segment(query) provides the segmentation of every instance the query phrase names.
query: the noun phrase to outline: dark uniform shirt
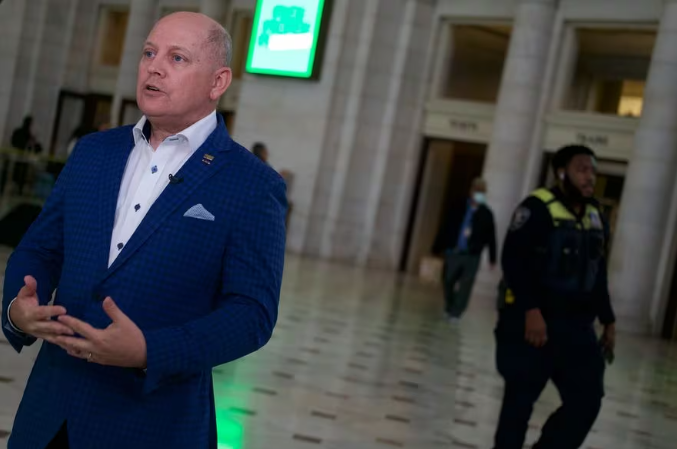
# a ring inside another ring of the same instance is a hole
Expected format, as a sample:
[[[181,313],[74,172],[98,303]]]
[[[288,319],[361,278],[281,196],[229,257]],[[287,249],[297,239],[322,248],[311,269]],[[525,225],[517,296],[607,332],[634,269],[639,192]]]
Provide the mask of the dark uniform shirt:
[[[433,246],[433,253],[438,254],[449,249],[462,249],[467,253],[473,255],[481,255],[484,249],[488,247],[489,253],[489,260],[491,264],[495,264],[497,259],[496,233],[493,213],[489,207],[485,205],[480,205],[473,213],[470,222],[470,235],[467,239],[466,248],[458,248],[459,238],[459,234],[463,232],[463,224],[460,220],[455,220],[450,216],[445,219],[443,229],[437,236]]]
[[[522,312],[536,308],[540,309],[546,321],[564,319],[572,319],[591,322],[598,318],[602,324],[612,324],[615,318],[611,305],[608,288],[606,254],[602,261],[592,291],[579,293],[572,295],[546,289],[542,284],[545,255],[543,249],[547,247],[550,232],[554,230],[553,220],[546,204],[536,197],[527,197],[516,210],[505,240],[502,257],[502,267],[506,283],[514,295],[515,301],[509,309]],[[558,200],[575,215],[580,217],[567,203],[566,199],[558,187],[551,190]],[[608,246],[609,230],[607,222],[603,219],[605,241]],[[597,205],[596,201],[591,198],[592,205]]]

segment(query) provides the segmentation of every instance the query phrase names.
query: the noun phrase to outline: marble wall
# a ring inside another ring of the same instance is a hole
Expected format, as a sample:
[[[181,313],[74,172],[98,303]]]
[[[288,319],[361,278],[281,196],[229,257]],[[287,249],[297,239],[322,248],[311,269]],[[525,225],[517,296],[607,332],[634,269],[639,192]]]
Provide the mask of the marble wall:
[[[488,150],[483,174],[488,184],[488,199],[494,210],[498,235],[503,236],[506,232],[515,207],[521,201],[524,172],[524,161],[529,158],[532,138],[536,124],[539,120],[538,110],[549,52],[549,46],[552,36],[556,7],[555,0],[525,0],[518,5],[516,16],[497,103],[492,136]]]
[[[25,2],[23,17],[23,21],[17,20],[20,27],[13,73],[7,79],[8,83],[3,85],[10,87],[8,93],[9,101],[8,112],[5,123],[5,137],[2,143],[9,144],[12,131],[21,125],[24,116],[32,112],[30,108],[33,101],[33,87],[36,73],[39,54],[39,45],[41,41],[44,28],[44,20],[47,8],[47,0],[36,0],[31,2]],[[38,134],[38,139],[44,143],[46,135]],[[24,3],[19,0],[14,0],[9,3]]]
[[[294,205],[290,233],[290,249],[307,254],[360,263],[371,263],[393,268],[397,265],[408,209],[408,196],[412,186],[410,174],[419,149],[418,125],[426,77],[435,2],[407,0],[377,0],[360,1],[335,1],[321,80],[315,83],[262,77],[246,77],[237,114],[236,136],[247,144],[260,139],[269,143],[273,159],[285,160],[285,167],[295,173],[294,189],[291,195]]]
[[[436,54],[433,43],[435,26],[434,16],[435,2],[427,1],[418,1],[408,3],[409,12],[403,28],[408,31],[407,39],[398,46],[402,51],[396,76],[391,82],[391,90],[397,91],[397,101],[390,110],[390,116],[384,119],[383,133],[387,136],[379,141],[379,151],[381,155],[380,183],[374,186],[368,207],[371,214],[367,222],[368,236],[365,240],[365,247],[369,249],[368,258],[369,265],[393,268],[397,266],[402,250],[411,203],[411,197],[414,187],[414,177],[423,143],[421,132],[421,124],[424,102],[430,84],[431,70],[431,62]]]
[[[133,100],[136,96],[136,89],[139,58],[139,54],[145,40],[158,18],[159,8],[159,0],[132,0],[129,19],[125,36],[125,41],[122,58],[119,69],[111,113],[111,123],[116,126],[128,123],[118,123],[119,115],[123,100]]]
[[[394,269],[399,263],[423,139],[421,120],[432,86],[440,86],[441,79],[431,68],[435,60],[444,60],[444,55],[436,55],[442,42],[439,32],[446,23],[513,23],[513,33],[498,100],[485,170],[501,238],[513,209],[526,187],[524,162],[541,158],[542,140],[538,138],[543,116],[559,105],[540,95],[560,97],[541,85],[550,63],[559,59],[547,42],[570,23],[655,23],[664,17],[647,90],[645,109],[630,164],[610,271],[619,309],[628,321],[640,315],[638,330],[659,326],[661,297],[637,302],[637,297],[665,287],[676,249],[649,250],[675,238],[667,218],[677,215],[677,193],[669,212],[651,212],[662,206],[646,198],[671,198],[676,166],[673,145],[677,137],[672,81],[676,13],[673,0],[585,0],[334,0],[319,80],[308,81],[249,75],[238,81],[232,105],[236,110],[234,137],[247,147],[260,140],[269,145],[273,167],[293,171],[294,179],[290,197],[294,204],[289,233],[289,249],[296,253]],[[116,99],[133,98],[139,46],[164,7],[230,11],[254,10],[254,0],[3,0],[0,9],[0,145],[8,145],[11,132],[29,112],[36,116],[36,134],[45,147],[49,147],[60,89],[86,93],[116,94]],[[99,77],[92,62],[99,40],[99,10],[103,6],[130,8],[132,13],[123,64],[108,77]]]
[[[677,174],[677,87],[674,82],[677,72],[677,2],[672,1],[666,6],[660,28],[644,96],[645,102],[643,113],[635,138],[635,146],[626,178],[621,207],[616,229],[616,238],[610,266],[610,273],[617,312],[625,325],[631,330],[643,333],[651,328],[650,315],[650,299],[657,283],[657,272],[667,231],[673,233],[665,228],[671,211],[668,206]],[[656,323],[654,318],[653,328],[662,326],[661,322]]]
[[[26,9],[26,2],[19,0],[5,0],[0,5],[0,58],[3,62],[0,66],[0,147],[9,144],[11,130],[7,130],[8,118],[13,115],[10,108],[14,83],[14,73],[18,64],[22,30],[22,26]]]
[[[295,173],[293,190],[290,194],[294,204],[289,233],[289,248],[300,253],[304,250],[316,181],[321,175],[321,158],[327,145],[326,138],[328,130],[341,126],[341,116],[332,113],[333,97],[345,74],[341,71],[342,51],[346,34],[345,29],[349,13],[349,7],[354,8],[351,1],[335,1],[333,12],[333,19],[329,28],[322,66],[322,75],[318,82],[260,76],[244,75],[235,125],[235,138],[249,148],[257,140],[268,144],[271,155],[271,164],[278,169],[289,169]]]
[[[69,51],[73,34],[77,0],[51,0],[47,2],[44,25],[36,59],[32,99],[28,111],[34,116],[35,122],[34,130],[43,146],[43,151],[49,151],[51,144],[52,130],[57,111],[57,103],[63,84],[63,79],[69,57]]]
[[[97,35],[98,17],[99,8],[97,2],[89,1],[77,1],[75,16],[72,28],[72,37],[63,82],[63,88],[74,91],[84,93],[88,90],[88,79],[89,71],[96,41],[93,37]]]

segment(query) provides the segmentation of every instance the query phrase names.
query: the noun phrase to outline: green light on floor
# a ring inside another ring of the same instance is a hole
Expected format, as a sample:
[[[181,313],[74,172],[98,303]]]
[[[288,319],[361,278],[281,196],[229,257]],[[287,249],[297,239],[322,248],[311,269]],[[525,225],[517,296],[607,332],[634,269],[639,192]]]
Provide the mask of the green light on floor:
[[[244,429],[242,424],[238,422],[226,411],[217,409],[216,414],[218,441],[218,449],[244,449]]]

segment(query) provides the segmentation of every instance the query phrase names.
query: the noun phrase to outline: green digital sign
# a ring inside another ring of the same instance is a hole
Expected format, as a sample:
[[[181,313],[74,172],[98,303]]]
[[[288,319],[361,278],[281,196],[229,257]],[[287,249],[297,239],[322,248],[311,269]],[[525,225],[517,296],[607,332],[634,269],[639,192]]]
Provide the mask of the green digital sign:
[[[313,77],[317,55],[326,0],[257,0],[257,6],[253,24],[246,69],[248,73],[303,78],[309,78]]]

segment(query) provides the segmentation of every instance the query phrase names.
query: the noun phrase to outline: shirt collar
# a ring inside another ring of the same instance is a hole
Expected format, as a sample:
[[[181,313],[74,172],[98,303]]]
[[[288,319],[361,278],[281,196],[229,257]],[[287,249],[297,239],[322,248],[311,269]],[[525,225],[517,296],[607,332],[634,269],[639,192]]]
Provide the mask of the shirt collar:
[[[216,129],[218,123],[215,110],[203,118],[177,134],[169,137],[167,139],[178,137],[186,139],[192,152],[195,152],[207,139],[212,132]],[[150,137],[150,123],[144,115],[133,128],[133,132],[135,145],[142,139],[149,141]]]

